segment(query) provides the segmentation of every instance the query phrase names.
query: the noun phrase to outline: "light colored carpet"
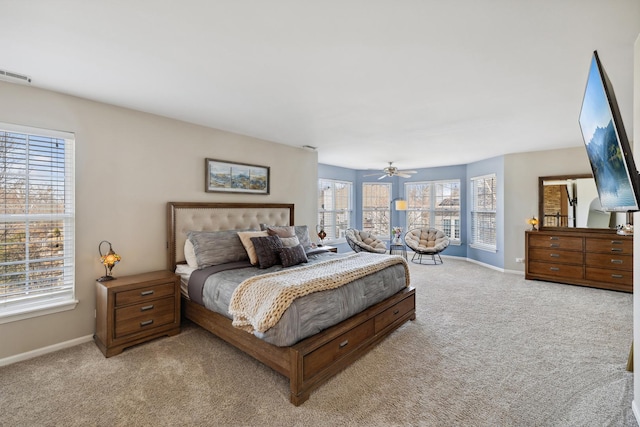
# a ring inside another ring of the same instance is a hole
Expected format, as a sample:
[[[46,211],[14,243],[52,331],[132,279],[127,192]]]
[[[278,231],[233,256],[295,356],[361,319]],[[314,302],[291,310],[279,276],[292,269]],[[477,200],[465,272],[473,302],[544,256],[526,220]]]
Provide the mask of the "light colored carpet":
[[[117,426],[212,425],[281,426],[396,425],[437,426],[637,426],[631,410],[633,374],[625,370],[632,334],[632,294],[525,280],[521,276],[502,273],[460,260],[447,258],[442,266],[411,265],[412,283],[417,289],[417,319],[400,328],[371,352],[316,391],[304,405],[296,408],[288,402],[288,382],[281,376],[194,325],[186,325],[181,334],[135,347],[107,360],[92,342],[0,369],[0,426]]]

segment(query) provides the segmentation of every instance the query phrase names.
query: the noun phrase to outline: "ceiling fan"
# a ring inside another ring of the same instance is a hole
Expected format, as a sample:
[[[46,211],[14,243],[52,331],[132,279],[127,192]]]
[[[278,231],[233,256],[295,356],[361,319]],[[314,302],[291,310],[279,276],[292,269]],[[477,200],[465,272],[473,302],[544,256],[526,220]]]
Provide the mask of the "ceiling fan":
[[[386,177],[390,177],[397,176],[405,178],[410,178],[412,173],[413,174],[418,172],[414,170],[400,170],[396,167],[392,165],[392,162],[389,162],[389,166],[385,167],[383,170],[383,175],[377,179],[382,179]],[[378,174],[370,174],[368,175],[364,175],[364,177],[372,176]]]

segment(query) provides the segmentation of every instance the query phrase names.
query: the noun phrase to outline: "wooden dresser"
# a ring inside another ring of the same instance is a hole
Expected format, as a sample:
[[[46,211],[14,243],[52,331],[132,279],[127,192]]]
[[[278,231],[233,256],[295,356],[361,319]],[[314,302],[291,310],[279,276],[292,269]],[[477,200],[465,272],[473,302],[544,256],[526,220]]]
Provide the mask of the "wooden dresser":
[[[104,355],[108,357],[119,354],[127,347],[147,341],[165,335],[174,335],[180,332],[180,281],[179,276],[169,271],[157,271],[142,274],[120,277],[115,280],[103,282],[96,282],[96,332],[94,336],[94,340]]]
[[[571,284],[629,292],[633,292],[633,237],[617,235],[614,231],[527,231],[525,238],[526,253],[525,278]]]

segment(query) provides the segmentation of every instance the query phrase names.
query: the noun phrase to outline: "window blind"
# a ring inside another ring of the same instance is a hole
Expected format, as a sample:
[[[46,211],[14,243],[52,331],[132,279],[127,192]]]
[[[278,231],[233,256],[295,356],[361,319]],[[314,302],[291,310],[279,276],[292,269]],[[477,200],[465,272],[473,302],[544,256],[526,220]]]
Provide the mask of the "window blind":
[[[472,196],[471,228],[472,234],[472,245],[481,248],[492,250],[496,250],[496,209],[497,205],[496,194],[496,175],[493,174],[484,176],[471,178]]]
[[[390,233],[390,213],[391,191],[391,184],[387,183],[363,183],[362,192],[362,220],[363,230],[370,232],[378,236],[388,236]]]
[[[74,185],[74,139],[72,134],[0,124],[0,249],[0,316],[4,316],[37,309],[74,300],[74,225],[75,220]]]
[[[318,220],[318,225],[323,228],[327,235],[325,240],[334,241],[344,237],[346,229],[350,228],[350,224],[352,208],[352,182],[321,179],[319,181]]]

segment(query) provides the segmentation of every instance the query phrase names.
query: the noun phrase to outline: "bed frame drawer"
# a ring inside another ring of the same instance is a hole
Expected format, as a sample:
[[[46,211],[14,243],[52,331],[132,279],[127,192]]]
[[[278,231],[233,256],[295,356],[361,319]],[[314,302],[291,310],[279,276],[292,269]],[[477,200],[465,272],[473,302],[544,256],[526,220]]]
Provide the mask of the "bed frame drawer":
[[[387,309],[375,317],[375,332],[376,334],[383,330],[388,326],[404,317],[408,313],[415,309],[415,295],[412,295],[394,306]]]
[[[324,368],[351,351],[356,348],[368,338],[374,335],[374,322],[372,319],[354,328],[317,349],[305,357],[304,366],[303,378],[306,379],[316,374]]]

